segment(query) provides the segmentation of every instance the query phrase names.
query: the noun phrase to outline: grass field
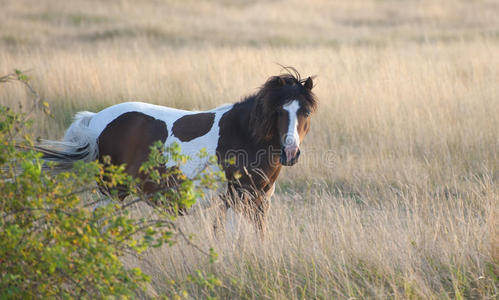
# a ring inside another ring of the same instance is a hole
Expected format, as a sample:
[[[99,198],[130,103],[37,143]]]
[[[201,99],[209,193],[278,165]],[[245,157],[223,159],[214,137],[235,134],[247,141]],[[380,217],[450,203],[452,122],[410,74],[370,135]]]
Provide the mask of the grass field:
[[[499,5],[498,1],[374,1],[259,1],[255,0],[181,1],[61,1],[0,0],[0,76],[16,68],[29,71],[34,86],[51,105],[53,120],[38,115],[34,133],[45,138],[60,138],[78,110],[98,110],[114,103],[137,100],[188,109],[206,109],[236,100],[255,91],[268,77],[282,71],[278,64],[295,66],[304,76],[317,75],[315,92],[320,102],[318,113],[312,117],[312,128],[304,143],[300,164],[283,170],[272,204],[265,241],[257,239],[250,224],[243,223],[236,238],[215,238],[210,230],[214,211],[207,210],[179,220],[185,231],[195,233],[194,241],[205,249],[213,246],[220,256],[216,263],[208,265],[206,257],[183,243],[147,253],[142,261],[127,259],[127,264],[140,266],[153,277],[149,293],[174,295],[186,290],[193,299],[213,295],[222,298],[288,299],[303,298],[472,298],[495,299],[499,296]],[[11,84],[0,86],[0,104],[16,107],[29,101],[24,87]],[[197,270],[217,276],[223,284],[211,290],[187,280],[187,275]]]

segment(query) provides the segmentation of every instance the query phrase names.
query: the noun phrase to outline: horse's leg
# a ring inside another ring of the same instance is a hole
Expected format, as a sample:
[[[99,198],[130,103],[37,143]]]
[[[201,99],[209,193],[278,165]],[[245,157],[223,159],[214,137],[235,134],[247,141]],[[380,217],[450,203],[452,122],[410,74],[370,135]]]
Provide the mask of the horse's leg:
[[[270,199],[274,191],[275,185],[272,183],[267,185],[263,189],[263,193],[251,193],[242,187],[230,186],[228,192],[223,199],[226,206],[225,207],[224,214],[220,214],[220,220],[225,219],[227,226],[220,226],[227,229],[226,231],[231,232],[233,235],[239,232],[238,212],[242,212],[247,219],[254,224],[256,233],[263,239],[265,232],[265,219],[270,203]]]
[[[239,231],[238,212],[241,211],[241,204],[244,200],[246,196],[242,190],[231,184],[229,184],[226,193],[222,195],[219,204],[219,208],[217,212],[214,229],[218,229],[224,234],[228,233],[233,237],[235,237]]]
[[[213,232],[216,238],[218,235],[223,236],[223,235],[225,231],[226,218],[228,207],[225,201],[219,201],[216,208],[215,213],[215,217],[213,225]]]
[[[275,184],[271,183],[264,188],[265,193],[256,197],[254,202],[253,213],[253,219],[257,233],[262,240],[265,236],[266,226],[265,221],[270,205],[271,198],[275,190]]]
[[[236,238],[239,233],[240,228],[240,224],[241,212],[247,212],[248,195],[245,190],[230,183],[228,186],[227,192],[221,196],[220,207],[219,212],[217,215],[216,222],[214,228],[217,228],[225,234],[229,233],[232,238]]]
[[[98,184],[99,190],[99,200],[94,202],[92,206],[92,212],[93,212],[98,208],[107,205],[113,201],[113,197],[111,195],[109,190],[105,186]],[[127,193],[123,187],[121,190],[118,190],[117,197],[120,201],[121,203],[128,195],[128,191]]]
[[[101,196],[104,198],[97,201],[96,201],[94,205],[92,205],[92,212],[93,212],[100,207],[108,205],[110,202],[111,204],[111,199],[108,197],[104,195]]]
[[[113,202],[113,198],[112,198],[107,190],[103,186],[99,186],[99,198],[97,201],[93,202],[92,209],[92,215],[95,216],[96,212],[97,209],[101,207],[106,206]],[[97,227],[100,227],[100,232],[102,233],[106,232],[109,225],[106,225],[102,226],[103,222],[114,214],[114,210],[111,214],[112,215],[107,215],[102,217],[97,220],[96,219],[96,223]],[[121,202],[124,199],[120,198]]]
[[[260,196],[257,203],[252,207],[251,217],[252,217],[254,225],[255,225],[256,234],[260,236],[261,239],[263,239],[265,235],[266,227],[265,221],[267,212],[269,207],[268,202],[266,198],[262,196]]]
[[[233,207],[229,207],[226,212],[226,224],[225,228],[226,232],[230,234],[231,237],[236,238],[237,238],[240,229],[238,219],[239,217]]]
[[[227,220],[227,228],[229,232],[237,233],[239,229],[238,218],[243,216],[254,225],[255,231],[261,238],[263,238],[265,229],[264,222],[265,224],[265,215],[268,209],[267,201],[264,196],[251,194],[246,191],[241,189],[237,193],[235,200],[229,207],[227,211],[226,222]],[[241,213],[243,214],[238,216],[237,213]]]

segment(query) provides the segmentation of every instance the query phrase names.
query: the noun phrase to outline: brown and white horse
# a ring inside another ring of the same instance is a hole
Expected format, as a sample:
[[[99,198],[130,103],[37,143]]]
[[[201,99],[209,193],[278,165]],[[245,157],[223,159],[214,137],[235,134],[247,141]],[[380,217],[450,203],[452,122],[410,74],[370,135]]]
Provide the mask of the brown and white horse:
[[[139,167],[148,157],[150,146],[157,141],[161,141],[167,147],[173,143],[180,144],[181,153],[193,158],[181,167],[181,171],[190,179],[207,167],[209,156],[216,156],[226,175],[228,185],[223,197],[226,209],[242,201],[250,207],[250,214],[258,229],[263,229],[263,219],[268,207],[269,200],[274,191],[274,185],[282,166],[290,166],[296,163],[300,155],[300,145],[310,128],[310,115],[316,109],[317,101],[312,91],[313,85],[312,77],[302,80],[297,71],[293,73],[270,77],[257,93],[253,94],[234,104],[221,106],[211,110],[199,112],[182,110],[139,102],[127,102],[111,106],[97,113],[83,112],[76,114],[75,120],[65,133],[63,144],[65,150],[45,152],[45,158],[57,161],[79,160],[92,161],[110,155],[112,165],[125,164],[125,171],[132,176],[140,176]],[[196,155],[204,148],[208,156],[202,157]],[[152,187],[143,186],[144,192],[153,192]],[[125,198],[127,194],[121,193],[119,198]],[[200,203],[206,207],[210,203]]]

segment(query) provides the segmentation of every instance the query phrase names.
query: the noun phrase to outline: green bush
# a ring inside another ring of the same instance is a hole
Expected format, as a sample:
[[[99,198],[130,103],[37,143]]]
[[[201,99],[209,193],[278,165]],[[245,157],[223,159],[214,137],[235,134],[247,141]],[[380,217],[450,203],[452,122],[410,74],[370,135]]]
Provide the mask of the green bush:
[[[202,192],[201,187],[211,187],[222,174],[204,173],[198,178],[203,184],[199,187],[185,177],[174,167],[170,173],[159,173],[157,168],[165,163],[164,148],[161,143],[153,145],[149,159],[140,169],[149,175],[148,179],[160,183],[173,173],[183,181],[174,189],[169,189],[146,196],[139,191],[140,182],[124,173],[123,166],[105,166],[97,162],[87,163],[77,162],[70,171],[58,171],[56,164],[48,164],[41,159],[41,154],[33,150],[35,142],[25,130],[31,125],[26,115],[18,113],[0,105],[0,298],[106,298],[110,296],[121,298],[134,297],[139,289],[143,289],[150,278],[138,268],[126,268],[119,259],[125,254],[137,255],[151,247],[158,247],[166,243],[171,245],[178,236],[186,236],[175,227],[176,210],[191,206]],[[114,186],[127,186],[132,194],[126,203],[114,202],[94,209],[95,203],[101,196],[96,185],[96,181],[113,191]],[[155,203],[154,219],[135,218],[130,215],[128,209],[135,202]],[[29,86],[28,79],[21,71],[1,78],[0,83],[11,79],[21,81],[33,92],[35,104],[49,114],[48,107]],[[178,147],[172,147],[169,151],[169,159],[175,160],[179,166],[188,159],[181,155]]]

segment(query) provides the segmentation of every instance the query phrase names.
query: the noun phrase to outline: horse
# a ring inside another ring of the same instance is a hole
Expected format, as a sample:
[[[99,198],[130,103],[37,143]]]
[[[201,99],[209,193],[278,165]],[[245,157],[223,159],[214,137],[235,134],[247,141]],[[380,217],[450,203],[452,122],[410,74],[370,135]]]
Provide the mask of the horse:
[[[66,131],[62,142],[63,150],[49,150],[42,146],[38,148],[48,160],[63,162],[82,160],[87,161],[104,161],[104,157],[109,156],[111,165],[125,165],[125,172],[134,177],[141,177],[140,165],[146,161],[150,152],[150,146],[159,140],[167,147],[176,142],[180,146],[181,154],[189,156],[190,160],[180,167],[181,172],[188,178],[193,178],[207,165],[209,156],[215,156],[227,179],[226,187],[220,196],[223,201],[223,216],[229,208],[244,202],[248,208],[248,214],[259,232],[264,231],[264,219],[269,207],[270,199],[274,192],[276,181],[283,166],[291,166],[297,163],[300,156],[300,146],[310,128],[310,117],[317,107],[317,101],[312,89],[314,85],[312,76],[302,79],[296,69],[291,69],[294,71],[270,77],[255,93],[245,97],[241,101],[205,111],[188,111],[140,102],[125,102],[108,107],[96,113],[86,111],[77,113],[73,122]],[[152,193],[158,188],[151,185],[142,186],[144,193]],[[121,201],[127,196],[125,188],[117,194]],[[202,148],[207,155],[203,157],[196,156]]]

